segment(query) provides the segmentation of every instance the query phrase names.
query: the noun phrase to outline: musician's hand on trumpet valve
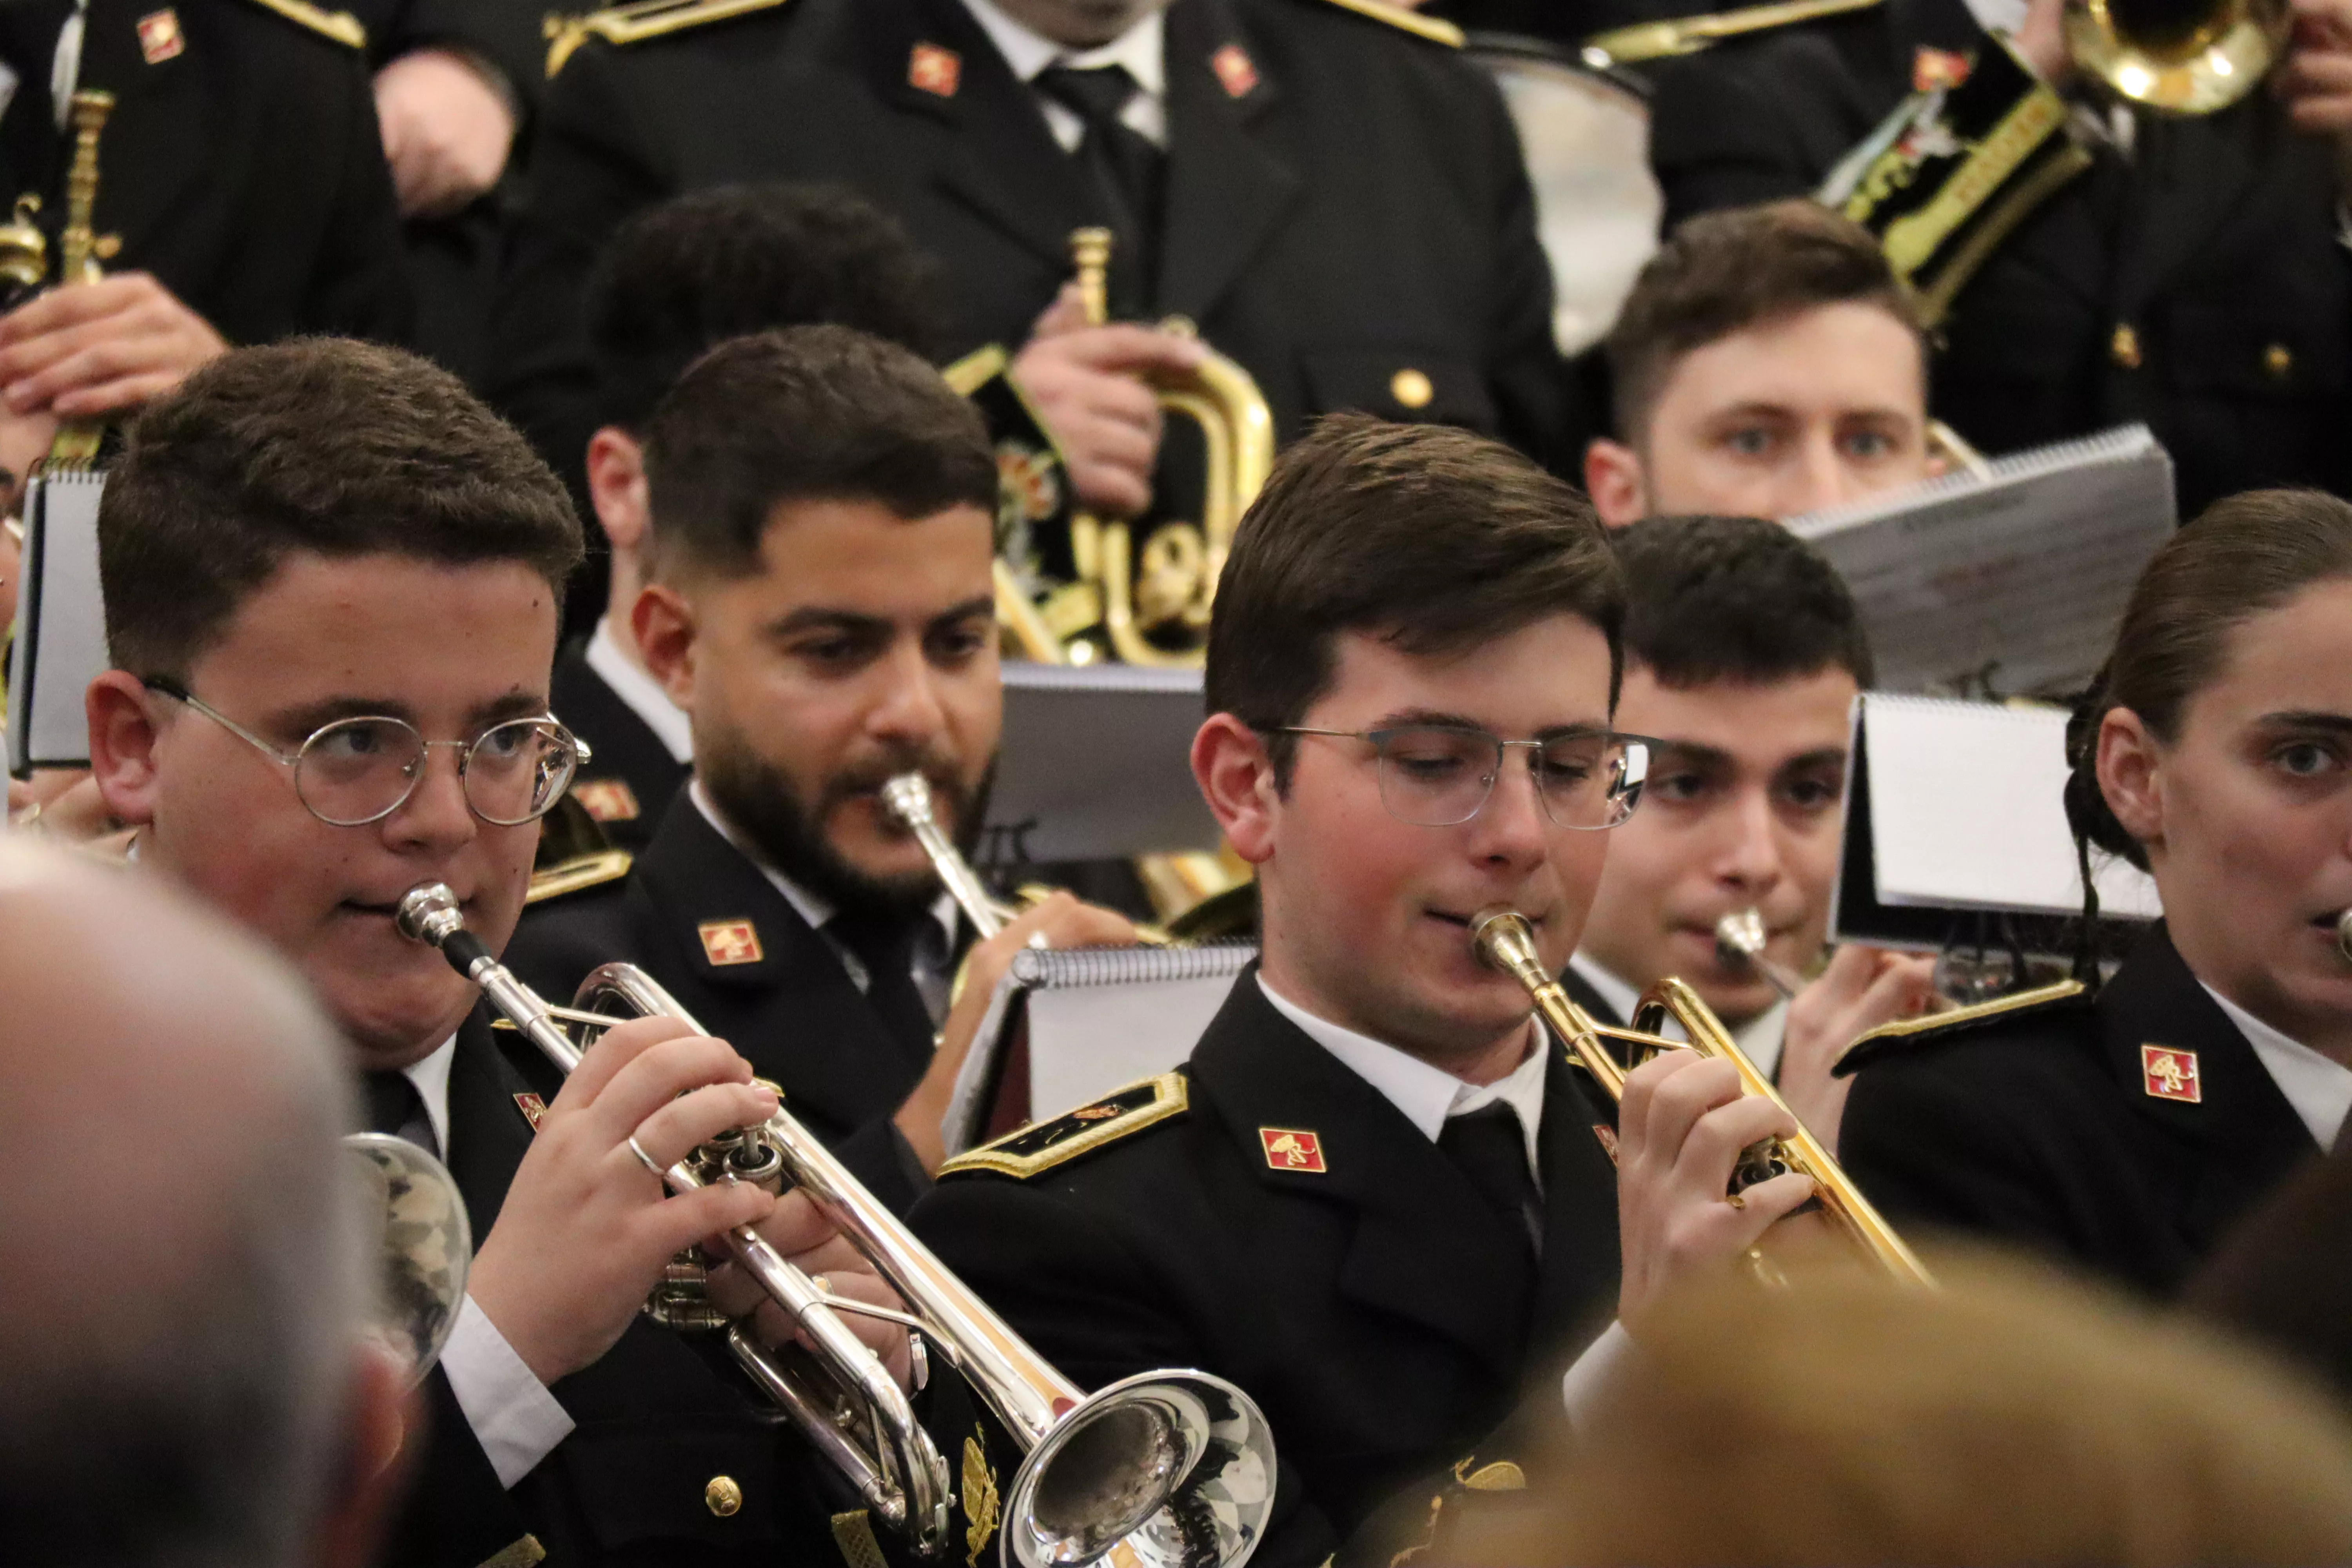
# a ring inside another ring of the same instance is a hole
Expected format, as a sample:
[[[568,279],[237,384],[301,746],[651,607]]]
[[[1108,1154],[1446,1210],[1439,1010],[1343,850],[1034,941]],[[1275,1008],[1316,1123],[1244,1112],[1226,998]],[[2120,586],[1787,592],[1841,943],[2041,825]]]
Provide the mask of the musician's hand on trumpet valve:
[[[769,1216],[757,1225],[759,1234],[831,1297],[902,1312],[906,1304],[856,1247],[845,1241],[801,1191],[786,1190]],[[772,1348],[792,1341],[813,1352],[817,1348],[802,1327],[737,1265],[728,1261],[712,1268],[704,1284],[712,1304],[732,1318],[751,1314],[760,1341]],[[845,1310],[842,1320],[860,1342],[878,1356],[900,1388],[911,1388],[912,1352],[907,1330],[887,1321]],[[701,1245],[721,1257],[731,1250],[723,1236],[708,1238]]]
[[[148,273],[125,272],[47,291],[0,317],[0,402],[15,416],[46,411],[65,417],[89,417],[132,407],[171,392],[194,370],[226,351],[227,344],[209,323]]]
[[[897,1114],[896,1123],[927,1172],[935,1173],[946,1155],[940,1128],[958,1074],[972,1047],[994,992],[1023,947],[1133,946],[1139,941],[1136,925],[1118,912],[1081,901],[1067,890],[1057,890],[1012,919],[1001,931],[972,945],[962,968],[961,985],[941,1030],[940,1040],[924,1077]]]
[[[1773,1225],[1802,1205],[1815,1192],[1811,1177],[1789,1172],[1744,1187],[1727,1197],[1744,1152],[1761,1140],[1794,1134],[1797,1121],[1765,1096],[1743,1094],[1738,1072],[1729,1061],[1679,1050],[1663,1053],[1626,1075],[1617,1129],[1618,1205],[1622,1261],[1618,1320],[1635,1331],[1650,1309],[1684,1281],[1723,1271],[1749,1252]]]
[[[1030,340],[1014,359],[1010,374],[1062,452],[1078,506],[1122,518],[1139,514],[1149,508],[1161,427],[1159,396],[1143,378],[1151,372],[1184,373],[1197,368],[1206,350],[1197,340],[1152,327],[1130,323],[1089,324],[1080,286],[1073,280],[1034,322]]]
[[[647,1161],[664,1169],[729,1130],[764,1121],[778,1109],[774,1092],[751,1081],[751,1068],[723,1042],[694,1035],[674,1018],[648,1017],[617,1025],[589,1048],[546,1112],[473,1265],[468,1294],[543,1384],[593,1363],[620,1338],[677,1253],[735,1226],[768,1220],[777,1201],[760,1186],[725,1182],[672,1196]]]

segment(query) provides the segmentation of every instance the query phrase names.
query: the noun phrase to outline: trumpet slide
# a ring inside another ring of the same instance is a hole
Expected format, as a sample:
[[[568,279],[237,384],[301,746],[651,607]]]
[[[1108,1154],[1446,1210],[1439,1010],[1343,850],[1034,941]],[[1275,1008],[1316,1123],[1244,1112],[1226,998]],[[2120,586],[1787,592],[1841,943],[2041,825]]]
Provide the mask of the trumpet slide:
[[[908,1304],[903,1314],[824,1294],[749,1227],[729,1234],[737,1259],[816,1345],[813,1378],[736,1323],[727,1340],[740,1365],[863,1495],[872,1511],[926,1559],[947,1552],[951,1494],[947,1463],[880,1363],[838,1319],[842,1310],[882,1317],[915,1331],[963,1376],[1024,1458],[1002,1504],[1001,1560],[1011,1568],[1075,1568],[1114,1553],[1149,1568],[1240,1568],[1261,1537],[1272,1504],[1275,1453],[1263,1415],[1245,1392],[1220,1378],[1195,1371],[1150,1371],[1087,1393],[1060,1374],[964,1286],[797,1121],[782,1109],[767,1122],[695,1152],[662,1173],[674,1191],[726,1180],[784,1179],[796,1185]],[[650,976],[628,964],[607,964],[587,978],[572,1009],[553,1009],[502,966],[465,926],[447,888],[428,882],[403,896],[397,912],[403,934],[436,947],[556,1066],[568,1074],[583,1055],[563,1022],[601,1029],[635,1016],[669,1016],[700,1033],[699,1026]]]
[[[1496,908],[1481,911],[1471,922],[1473,948],[1483,961],[1520,982],[1545,1024],[1612,1100],[1622,1100],[1626,1070],[1610,1052],[1603,1035],[1622,1039],[1646,1057],[1662,1050],[1686,1048],[1730,1061],[1738,1072],[1744,1094],[1766,1096],[1786,1110],[1786,1104],[1697,995],[1679,980],[1664,979],[1641,999],[1632,1030],[1603,1030],[1572,1001],[1539,957],[1528,921],[1513,910]],[[1799,1172],[1813,1179],[1821,1212],[1866,1257],[1899,1279],[1923,1286],[1934,1282],[1923,1265],[1801,1121],[1793,1136],[1769,1140],[1747,1152],[1734,1177],[1732,1192],[1786,1172]],[[1688,1035],[1687,1046],[1654,1032],[1670,1013]]]

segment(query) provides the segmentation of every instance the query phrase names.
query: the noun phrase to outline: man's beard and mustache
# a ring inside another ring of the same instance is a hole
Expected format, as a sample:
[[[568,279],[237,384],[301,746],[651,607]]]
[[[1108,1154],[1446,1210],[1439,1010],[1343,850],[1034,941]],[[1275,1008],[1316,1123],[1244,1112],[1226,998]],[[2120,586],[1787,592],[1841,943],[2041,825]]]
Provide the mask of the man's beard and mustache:
[[[734,734],[701,737],[696,775],[722,816],[767,865],[844,913],[910,920],[929,910],[941,893],[940,879],[929,868],[896,877],[877,877],[849,861],[825,837],[824,824],[837,807],[861,795],[875,795],[888,778],[919,770],[929,784],[937,815],[968,859],[976,845],[994,763],[975,788],[966,789],[951,759],[919,747],[894,748],[877,759],[841,770],[824,780],[814,801],[804,800],[790,778]]]

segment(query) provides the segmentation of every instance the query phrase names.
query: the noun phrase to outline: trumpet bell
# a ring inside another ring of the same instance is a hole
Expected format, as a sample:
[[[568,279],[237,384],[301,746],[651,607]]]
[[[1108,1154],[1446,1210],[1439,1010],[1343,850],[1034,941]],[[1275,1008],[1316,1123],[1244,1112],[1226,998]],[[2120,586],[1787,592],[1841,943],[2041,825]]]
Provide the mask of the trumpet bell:
[[[2170,114],[2202,115],[2231,107],[2256,88],[2284,50],[2293,22],[2286,0],[2066,0],[2062,20],[2065,42],[2075,65],[2131,103]]]
[[[343,1144],[363,1192],[362,1211],[380,1226],[371,1255],[380,1262],[376,1296],[369,1319],[370,1330],[405,1361],[411,1387],[423,1379],[436,1361],[457,1322],[473,1252],[466,1205],[453,1177],[438,1160],[404,1139],[370,1131],[345,1137]]]

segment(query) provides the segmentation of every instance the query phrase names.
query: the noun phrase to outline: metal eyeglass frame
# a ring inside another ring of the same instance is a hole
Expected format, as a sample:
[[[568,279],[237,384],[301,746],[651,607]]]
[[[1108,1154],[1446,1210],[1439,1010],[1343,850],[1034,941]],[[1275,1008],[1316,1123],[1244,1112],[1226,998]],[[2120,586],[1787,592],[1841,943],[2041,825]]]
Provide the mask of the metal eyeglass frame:
[[[1572,736],[1624,743],[1628,747],[1623,781],[1609,794],[1611,799],[1623,801],[1623,811],[1612,821],[1590,825],[1564,822],[1556,816],[1540,784],[1535,791],[1547,821],[1570,831],[1607,831],[1623,824],[1637,807],[1646,781],[1650,755],[1664,743],[1654,737],[1613,731],[1567,731],[1545,739],[1507,740],[1482,730],[1455,725],[1430,723],[1385,726],[1376,730],[1347,731],[1301,726],[1254,725],[1261,733],[1304,735],[1359,740],[1371,743],[1384,777],[1389,739],[1403,733],[1434,731],[1486,740],[1496,748],[1494,763],[1478,803],[1465,815],[1448,822],[1421,823],[1397,815],[1384,784],[1381,792],[1383,807],[1392,818],[1407,826],[1441,827],[1457,826],[1475,819],[1492,799],[1509,751],[1519,747],[1529,751],[1531,777],[1535,759],[1549,743]]]

